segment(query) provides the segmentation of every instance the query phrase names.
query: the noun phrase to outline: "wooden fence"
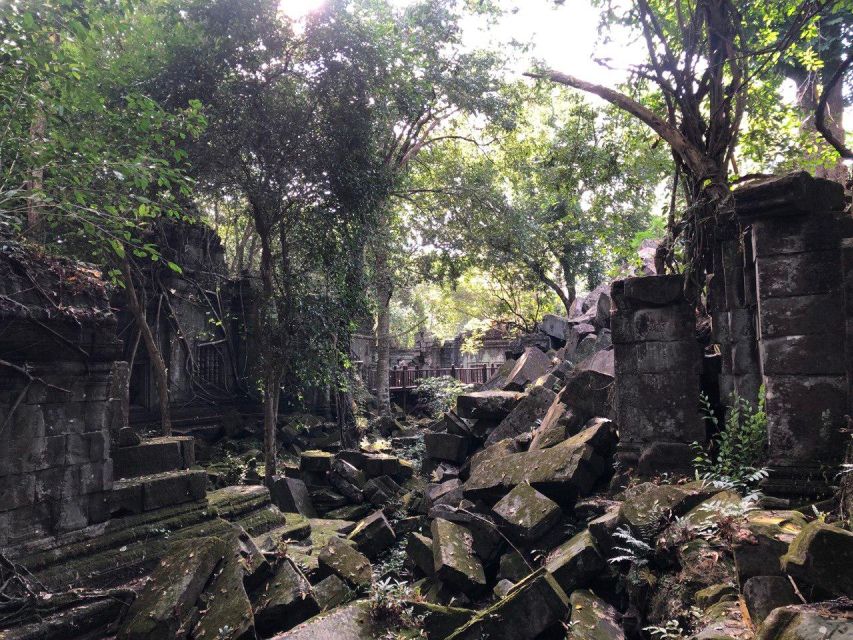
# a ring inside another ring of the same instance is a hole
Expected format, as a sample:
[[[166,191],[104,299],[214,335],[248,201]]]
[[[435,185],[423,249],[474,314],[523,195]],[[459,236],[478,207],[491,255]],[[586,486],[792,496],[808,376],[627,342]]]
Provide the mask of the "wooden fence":
[[[393,366],[389,372],[389,386],[392,391],[410,389],[416,387],[419,380],[426,378],[449,376],[456,379],[465,384],[481,384],[487,381],[500,367],[503,363],[481,363],[466,367],[430,368],[415,366]],[[366,379],[368,387],[372,391],[376,389],[376,369],[372,367],[366,370]]]

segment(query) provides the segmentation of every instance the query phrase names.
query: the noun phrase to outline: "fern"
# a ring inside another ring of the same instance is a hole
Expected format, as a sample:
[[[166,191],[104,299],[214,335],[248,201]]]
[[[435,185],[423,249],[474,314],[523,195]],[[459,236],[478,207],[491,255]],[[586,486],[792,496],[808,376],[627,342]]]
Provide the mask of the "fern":
[[[630,562],[638,566],[644,566],[648,564],[655,551],[653,547],[644,541],[634,536],[628,527],[620,527],[614,532],[613,537],[622,541],[622,545],[614,545],[613,550],[621,554],[611,558],[607,561],[615,565],[621,562]]]

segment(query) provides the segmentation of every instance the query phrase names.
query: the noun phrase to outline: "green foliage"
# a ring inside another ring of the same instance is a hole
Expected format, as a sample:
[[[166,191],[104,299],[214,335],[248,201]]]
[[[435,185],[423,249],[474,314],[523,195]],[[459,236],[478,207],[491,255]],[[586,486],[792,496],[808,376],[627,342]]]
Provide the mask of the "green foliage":
[[[628,527],[620,527],[614,532],[613,537],[620,542],[612,548],[618,554],[608,559],[608,563],[615,564],[623,562],[629,562],[635,567],[642,567],[648,565],[655,552],[654,548],[646,542],[634,536]]]
[[[409,586],[403,582],[387,578],[387,579],[375,581],[371,586],[367,604],[370,617],[375,624],[387,630],[387,637],[400,637],[396,634],[403,632],[413,632],[414,636],[407,633],[407,637],[423,637],[423,631],[419,629],[423,623],[414,613],[414,609],[408,601],[412,596]]]
[[[418,401],[418,406],[431,416],[437,418],[453,407],[458,396],[465,391],[466,386],[456,379],[449,376],[421,378],[415,390]]]
[[[700,478],[722,484],[743,491],[754,487],[767,476],[767,471],[762,467],[767,455],[767,416],[765,410],[765,391],[762,385],[759,394],[758,406],[754,406],[747,400],[735,394],[732,395],[726,413],[725,423],[719,433],[706,449],[694,441],[693,446],[696,455],[694,462],[697,474]],[[708,398],[702,394],[701,400],[705,420],[715,427],[719,424],[712,410]]]

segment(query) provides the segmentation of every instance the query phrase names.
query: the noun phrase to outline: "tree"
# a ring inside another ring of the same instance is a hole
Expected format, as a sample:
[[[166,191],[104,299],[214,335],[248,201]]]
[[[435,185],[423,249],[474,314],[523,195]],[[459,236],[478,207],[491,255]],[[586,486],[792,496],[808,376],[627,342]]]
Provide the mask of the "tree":
[[[617,258],[626,254],[632,237],[645,226],[654,200],[654,190],[669,169],[666,153],[617,109],[602,113],[572,91],[530,92],[527,108],[512,131],[499,136],[481,150],[453,140],[431,151],[432,157],[419,166],[415,176],[423,188],[412,190],[420,200],[414,216],[427,245],[440,249],[441,255],[473,264],[494,274],[517,269],[527,280],[548,288],[561,300],[566,314],[570,314],[580,284],[594,289]],[[434,184],[454,185],[448,189],[429,188]]]
[[[148,232],[158,216],[181,216],[179,200],[189,195],[184,152],[178,148],[179,141],[197,134],[204,124],[196,103],[183,105],[170,112],[140,91],[130,90],[124,49],[135,18],[133,3],[120,1],[110,4],[87,0],[80,2],[12,2],[0,23],[0,120],[5,123],[0,144],[0,210],[18,220],[20,229],[31,238],[50,242],[53,249],[100,264],[134,298],[138,270],[132,269],[132,259],[160,261],[158,247],[147,239]],[[141,308],[130,304],[155,370],[163,432],[170,432],[167,370]]]
[[[647,47],[649,60],[634,67],[633,74],[638,81],[650,83],[657,91],[645,104],[636,96],[550,69],[531,72],[532,77],[545,79],[595,94],[638,119],[660,136],[671,147],[688,207],[679,221],[673,220],[659,263],[671,262],[675,241],[679,239],[687,246],[688,264],[686,270],[688,291],[694,293],[702,288],[705,272],[711,270],[715,231],[734,217],[729,184],[729,174],[749,100],[750,89],[764,78],[783,52],[788,51],[815,19],[834,4],[833,0],[802,3],[778,14],[770,15],[762,10],[766,3],[752,2],[736,3],[731,0],[708,0],[696,3],[687,1],[634,0],[624,11],[610,2],[603,2],[607,16],[622,24],[635,27]],[[769,19],[759,31],[750,21],[758,14]]]

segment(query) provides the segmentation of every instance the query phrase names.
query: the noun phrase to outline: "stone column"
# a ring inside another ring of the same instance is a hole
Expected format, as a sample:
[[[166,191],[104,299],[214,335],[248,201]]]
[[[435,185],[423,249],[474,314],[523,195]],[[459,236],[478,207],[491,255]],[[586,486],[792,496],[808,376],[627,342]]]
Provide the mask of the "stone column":
[[[752,262],[757,303],[757,338],[761,377],[766,391],[770,475],[764,490],[777,495],[820,493],[834,473],[834,468],[844,451],[841,429],[848,406],[848,369],[845,354],[845,323],[841,250],[841,219],[838,213],[844,206],[842,185],[799,173],[745,184],[735,191],[736,210],[742,224],[751,226]]]
[[[692,457],[691,442],[705,442],[705,429],[699,413],[700,376],[702,365],[702,352],[695,336],[695,316],[692,308],[683,297],[683,278],[677,275],[630,278],[614,282],[612,286],[613,307],[611,321],[616,379],[616,412],[620,435],[617,458],[624,466],[635,467],[640,475],[651,475],[667,471],[689,471]]]

